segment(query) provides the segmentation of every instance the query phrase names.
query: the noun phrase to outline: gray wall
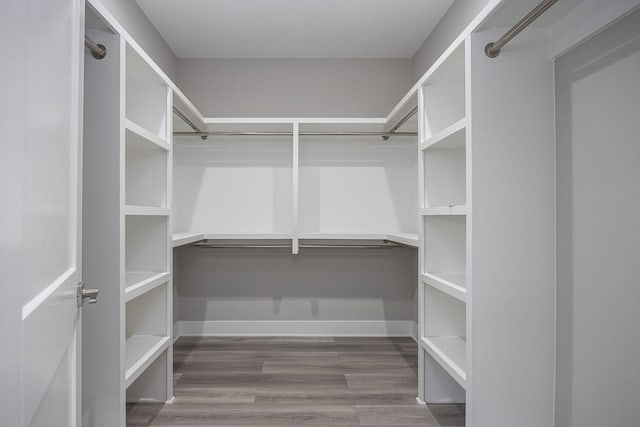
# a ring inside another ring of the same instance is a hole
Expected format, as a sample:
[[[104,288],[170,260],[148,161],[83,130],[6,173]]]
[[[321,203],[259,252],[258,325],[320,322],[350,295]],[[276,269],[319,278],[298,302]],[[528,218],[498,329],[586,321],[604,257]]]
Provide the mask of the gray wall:
[[[175,81],[177,60],[175,56],[153,25],[142,11],[134,0],[102,0],[102,3],[142,48],[162,69],[171,79]]]
[[[274,116],[295,117],[318,116],[351,116],[356,117],[385,116],[413,84],[412,63],[410,59],[192,59],[179,59],[177,70],[177,84],[205,116],[231,117],[235,116],[244,117],[250,116],[263,117]]]
[[[640,418],[640,367],[640,343],[638,339],[640,290],[640,186],[640,146],[638,137],[640,130],[640,15],[638,11],[561,57],[556,63],[557,135],[557,361],[556,427],[625,427],[638,425]]]
[[[472,20],[488,2],[488,0],[456,0],[416,53],[413,59],[413,76],[415,81],[421,77],[454,40],[468,25]]]
[[[192,321],[215,320],[414,320],[414,294],[417,282],[417,255],[414,249],[400,248],[388,250],[368,249],[306,249],[298,255],[293,255],[286,249],[201,249],[193,247],[184,247],[174,251],[174,274],[178,295],[179,319]]]

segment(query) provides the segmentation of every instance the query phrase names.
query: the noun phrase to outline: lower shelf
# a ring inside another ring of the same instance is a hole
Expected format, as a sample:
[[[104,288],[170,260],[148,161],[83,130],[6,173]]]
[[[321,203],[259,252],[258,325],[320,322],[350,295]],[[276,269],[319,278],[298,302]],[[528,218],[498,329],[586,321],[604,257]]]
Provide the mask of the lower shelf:
[[[450,374],[460,386],[466,389],[466,341],[461,337],[451,336],[453,337],[423,337],[421,340],[421,347],[437,362],[442,366],[445,371]]]
[[[125,386],[128,388],[146,369],[170,344],[170,337],[165,336],[135,335],[130,337],[126,340],[125,373]]]

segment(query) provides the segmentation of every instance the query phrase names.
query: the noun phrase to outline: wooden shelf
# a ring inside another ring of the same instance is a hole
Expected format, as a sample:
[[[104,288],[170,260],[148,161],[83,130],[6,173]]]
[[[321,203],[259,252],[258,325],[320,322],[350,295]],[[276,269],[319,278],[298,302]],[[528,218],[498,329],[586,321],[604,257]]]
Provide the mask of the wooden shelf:
[[[428,272],[420,275],[423,282],[461,301],[466,303],[467,291],[467,276],[465,272],[437,273],[432,273]]]
[[[128,388],[144,371],[166,349],[170,343],[170,337],[166,336],[138,335],[130,336],[126,341],[125,350],[125,366],[126,370],[125,377],[125,387]]]
[[[462,387],[466,390],[466,341],[461,337],[421,337],[421,346],[434,360],[438,362],[447,373]]]
[[[134,215],[151,216],[166,216],[170,215],[170,209],[166,208],[155,207],[149,206],[129,205],[125,205],[124,212],[127,215],[136,216]]]
[[[434,207],[424,208],[419,211],[422,216],[435,216],[458,215],[468,215],[468,210],[466,205],[453,205],[451,206],[438,206]]]
[[[166,282],[170,279],[170,274],[166,272],[134,271],[127,271],[125,274],[125,301],[127,302],[148,292],[158,286]]]
[[[152,144],[166,151],[170,151],[170,145],[166,141],[134,122],[126,118],[123,123],[128,134],[127,143]]]
[[[433,136],[420,143],[418,148],[422,151],[432,148],[445,149],[465,149],[465,140],[466,118],[462,118]]]

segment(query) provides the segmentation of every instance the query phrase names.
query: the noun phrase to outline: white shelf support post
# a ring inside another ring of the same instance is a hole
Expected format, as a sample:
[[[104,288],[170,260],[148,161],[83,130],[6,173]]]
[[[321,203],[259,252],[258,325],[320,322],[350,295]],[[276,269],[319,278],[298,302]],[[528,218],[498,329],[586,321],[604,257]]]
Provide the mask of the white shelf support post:
[[[419,223],[418,228],[419,236],[418,265],[419,270],[418,275],[418,364],[418,395],[417,399],[420,404],[425,404],[425,374],[424,370],[425,358],[425,351],[420,344],[421,341],[424,336],[424,286],[420,279],[425,270],[423,266],[424,262],[424,219],[420,213],[425,206],[424,189],[424,155],[418,144],[418,148],[417,152],[418,158],[418,192],[419,208],[418,217]],[[419,142],[424,136],[424,93],[421,85],[417,91],[418,113],[418,126]]]
[[[293,135],[292,142],[293,146],[292,163],[292,225],[291,229],[292,237],[292,254],[299,254],[299,236],[298,238],[299,231],[299,122],[293,122]]]

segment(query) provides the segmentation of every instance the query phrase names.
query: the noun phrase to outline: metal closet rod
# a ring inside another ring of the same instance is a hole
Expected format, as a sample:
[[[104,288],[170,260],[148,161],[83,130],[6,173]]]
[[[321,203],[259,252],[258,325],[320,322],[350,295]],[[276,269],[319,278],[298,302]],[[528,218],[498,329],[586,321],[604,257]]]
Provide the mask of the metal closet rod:
[[[197,135],[201,136],[292,136],[294,132],[262,131],[212,131],[210,132],[174,132],[173,136],[193,136]],[[352,131],[348,132],[344,131],[342,132],[299,132],[299,136],[380,136],[384,137],[399,136],[418,136],[417,132],[401,132],[373,131],[369,132],[365,131],[359,132]]]
[[[201,130],[178,109],[174,105],[173,112],[195,131],[193,132],[174,132],[173,136],[200,136],[204,141],[210,136],[293,136],[293,132],[283,131],[214,131],[206,132]],[[379,136],[386,140],[393,136],[417,136],[418,132],[398,132],[397,130],[409,120],[417,112],[418,108],[417,106],[411,110],[387,131],[364,131],[358,132],[354,131],[310,132],[299,132],[299,136]]]
[[[205,249],[217,249],[240,248],[285,248],[289,249],[293,246],[289,244],[221,244],[195,243],[193,246]],[[344,245],[336,244],[300,244],[298,248],[334,248],[357,249],[387,249],[399,247],[401,246],[392,242],[388,244],[368,245],[360,245],[348,244]]]
[[[85,35],[84,41],[85,45],[90,51],[93,58],[98,59],[102,59],[107,55],[107,50],[105,46],[101,44],[96,43],[91,39]]]
[[[558,1],[556,0],[545,0],[540,3],[523,18],[495,42],[487,44],[484,49],[486,55],[490,58],[494,58],[498,56],[502,47],[503,47],[523,30],[540,16],[554,4]]]

